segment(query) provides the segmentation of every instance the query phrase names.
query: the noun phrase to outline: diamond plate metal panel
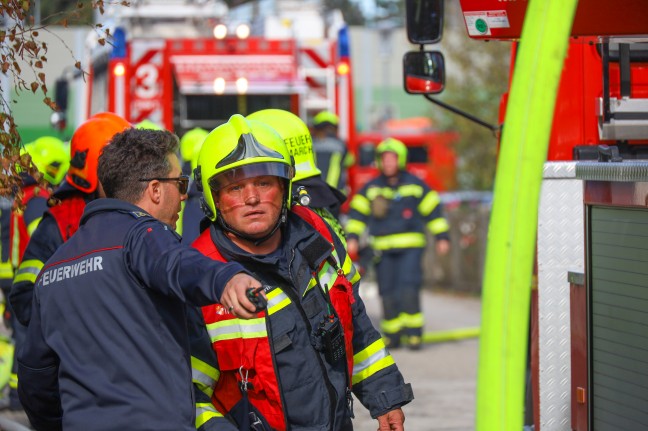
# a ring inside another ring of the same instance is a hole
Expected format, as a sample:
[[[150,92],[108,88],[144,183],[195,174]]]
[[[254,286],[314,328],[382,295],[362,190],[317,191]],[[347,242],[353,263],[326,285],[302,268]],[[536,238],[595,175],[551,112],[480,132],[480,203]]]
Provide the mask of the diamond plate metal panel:
[[[584,245],[583,190],[582,180],[576,178],[576,162],[553,162],[545,164],[539,207],[537,256],[538,264],[539,348],[539,363],[540,429],[555,431],[570,431],[571,410],[570,405],[571,376],[570,371],[570,315],[568,271],[584,273]]]

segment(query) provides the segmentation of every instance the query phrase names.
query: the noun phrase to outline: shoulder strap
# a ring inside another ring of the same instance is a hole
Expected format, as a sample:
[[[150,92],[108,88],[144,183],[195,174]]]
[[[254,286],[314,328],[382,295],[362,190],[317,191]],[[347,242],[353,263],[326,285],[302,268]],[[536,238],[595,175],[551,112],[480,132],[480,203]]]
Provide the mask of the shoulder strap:
[[[299,216],[312,226],[327,240],[333,245],[333,238],[331,233],[325,221],[317,214],[312,210],[310,208],[299,205],[294,205],[290,210]]]
[[[215,260],[224,262],[225,260],[221,253],[219,251],[211,237],[210,233],[210,229],[205,229],[199,236],[192,244],[192,246],[201,252],[206,256],[211,258]]]

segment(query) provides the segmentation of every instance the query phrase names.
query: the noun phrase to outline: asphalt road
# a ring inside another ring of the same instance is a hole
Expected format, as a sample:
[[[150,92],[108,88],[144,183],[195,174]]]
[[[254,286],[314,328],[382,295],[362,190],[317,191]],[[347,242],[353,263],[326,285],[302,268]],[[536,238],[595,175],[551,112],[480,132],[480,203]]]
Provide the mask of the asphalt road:
[[[412,384],[416,400],[404,407],[406,419],[405,428],[409,431],[470,431],[474,429],[478,342],[477,338],[469,338],[457,341],[444,341],[426,344],[420,351],[411,351],[403,348],[391,351],[406,380]],[[434,292],[427,290],[422,295],[424,313],[426,317],[426,332],[444,331],[479,326],[480,314],[480,299],[475,297],[444,292]],[[28,431],[28,422],[24,413],[1,410],[0,415],[0,431]],[[380,304],[375,285],[368,281],[363,284],[361,294],[371,317],[377,325],[380,318]],[[354,425],[355,431],[377,431],[377,421],[371,419],[368,412],[356,399],[354,405],[355,414]]]

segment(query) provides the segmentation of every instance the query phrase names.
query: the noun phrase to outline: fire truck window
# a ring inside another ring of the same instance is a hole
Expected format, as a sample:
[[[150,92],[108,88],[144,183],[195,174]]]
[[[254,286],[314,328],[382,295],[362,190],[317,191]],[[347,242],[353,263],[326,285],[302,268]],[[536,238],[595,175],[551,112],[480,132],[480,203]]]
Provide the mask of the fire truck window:
[[[252,96],[224,95],[217,96],[213,95],[183,95],[186,108],[186,118],[182,119],[188,122],[202,123],[205,121],[214,121],[214,128],[235,114],[247,115],[262,109],[271,108],[290,110],[290,96],[284,95],[256,95]]]
[[[362,143],[359,147],[358,157],[358,161],[359,165],[365,167],[373,165],[375,156],[375,147],[373,143]]]
[[[418,146],[413,146],[408,148],[408,163],[420,163],[424,164],[428,163],[428,153],[426,147]]]

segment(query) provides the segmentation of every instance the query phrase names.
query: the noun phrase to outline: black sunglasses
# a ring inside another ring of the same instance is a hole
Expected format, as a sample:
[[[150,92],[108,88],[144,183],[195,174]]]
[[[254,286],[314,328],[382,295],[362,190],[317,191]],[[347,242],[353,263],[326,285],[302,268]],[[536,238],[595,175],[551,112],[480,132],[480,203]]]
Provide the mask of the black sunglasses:
[[[178,177],[161,177],[142,179],[137,180],[147,182],[155,180],[163,182],[166,181],[173,181],[177,182],[180,194],[185,194],[188,192],[190,176],[188,175],[181,175]]]

